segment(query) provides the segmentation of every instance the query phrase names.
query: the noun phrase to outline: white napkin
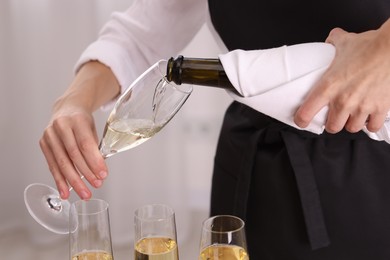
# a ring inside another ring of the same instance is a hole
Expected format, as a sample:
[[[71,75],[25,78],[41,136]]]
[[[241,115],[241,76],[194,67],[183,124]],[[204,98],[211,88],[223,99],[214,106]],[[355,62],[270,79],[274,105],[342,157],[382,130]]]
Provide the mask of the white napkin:
[[[295,112],[310,89],[322,75],[331,63],[335,54],[335,50],[333,45],[325,43],[306,43],[269,49],[249,51],[237,50],[220,55],[218,55],[229,79],[233,85],[242,96],[229,92],[232,97],[237,101],[247,105],[258,111],[296,128],[309,131],[320,135],[324,130],[324,125],[328,108],[324,107],[314,118],[308,127],[303,129],[298,127],[293,120]],[[387,119],[385,124],[378,132],[374,133],[370,132],[366,129],[362,129],[366,133],[373,139],[390,143],[390,123]]]

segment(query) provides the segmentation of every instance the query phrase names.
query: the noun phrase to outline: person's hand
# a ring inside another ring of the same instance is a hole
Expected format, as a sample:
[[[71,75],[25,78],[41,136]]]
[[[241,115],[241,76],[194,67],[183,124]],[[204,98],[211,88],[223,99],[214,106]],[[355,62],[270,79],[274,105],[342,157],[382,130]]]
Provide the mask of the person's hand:
[[[323,107],[328,106],[329,108],[325,125],[326,131],[330,133],[336,133],[340,131],[344,128],[348,131],[353,133],[361,130],[366,126],[369,131],[376,132],[382,127],[387,114],[390,108],[390,26],[389,21],[377,30],[357,34],[355,33],[349,33],[337,27],[331,31],[326,41],[334,45],[336,49],[336,55],[331,65],[319,81],[310,92],[295,114],[294,120],[297,125],[303,128],[307,127],[313,118]]]
[[[56,110],[40,141],[40,145],[61,196],[65,200],[69,195],[67,182],[71,185],[79,196],[83,199],[90,199],[91,193],[83,181],[79,181],[82,174],[96,189],[102,185],[102,181],[107,174],[105,163],[97,147],[97,137],[92,114],[81,107],[70,105],[63,105]]]
[[[116,95],[119,89],[119,86],[110,69],[96,62],[92,62],[84,65],[67,91],[56,101],[51,119],[40,140],[40,146],[48,164],[49,169],[52,174],[59,192],[62,199],[67,199],[69,195],[68,183],[82,199],[87,200],[92,196],[91,192],[81,178],[82,175],[93,187],[97,188],[101,186],[108,173],[105,162],[98,148],[98,139],[92,112],[103,103]]]

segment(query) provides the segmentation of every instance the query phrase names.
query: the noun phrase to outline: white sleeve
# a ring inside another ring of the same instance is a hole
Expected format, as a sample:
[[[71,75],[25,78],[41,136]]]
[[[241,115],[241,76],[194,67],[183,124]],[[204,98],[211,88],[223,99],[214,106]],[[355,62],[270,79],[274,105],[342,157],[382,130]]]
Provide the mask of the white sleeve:
[[[75,67],[75,72],[79,69],[83,63],[92,60],[97,60],[111,68],[123,90],[129,86],[136,78],[150,66],[161,59],[166,59],[176,55],[188,44],[206,21],[207,10],[207,0],[135,0],[129,9],[124,12],[114,12],[109,20],[101,30],[98,40],[92,43],[82,54]]]

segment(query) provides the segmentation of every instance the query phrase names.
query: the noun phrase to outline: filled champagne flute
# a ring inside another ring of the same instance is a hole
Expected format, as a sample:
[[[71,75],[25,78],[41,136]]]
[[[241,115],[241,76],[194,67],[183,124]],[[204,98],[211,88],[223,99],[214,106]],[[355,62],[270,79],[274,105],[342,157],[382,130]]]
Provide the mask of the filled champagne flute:
[[[245,230],[245,222],[236,216],[226,215],[218,215],[209,218],[203,222],[201,236],[199,260],[249,260],[249,256],[247,252],[247,248]]]
[[[69,219],[69,226],[70,260],[114,260],[113,255],[109,216],[109,207],[107,201],[96,199],[86,201],[80,200],[75,202],[71,205]]]
[[[148,140],[162,129],[174,116],[180,109],[188,98],[192,91],[192,85],[179,85],[173,82],[169,82],[166,78],[167,60],[160,60],[143,73],[140,77],[136,79],[118,99],[106,122],[102,139],[100,143],[99,148],[103,157],[107,158],[116,154],[135,147]],[[34,183],[27,186],[24,192],[24,198],[26,206],[30,214],[36,221],[49,230],[55,233],[64,234],[68,233],[68,224],[70,203],[65,200],[61,200],[57,190],[47,185],[38,183]]]
[[[167,60],[161,60],[149,69],[139,78],[121,95],[107,120],[100,145],[100,151],[105,159],[115,154],[135,147],[148,140],[160,131],[174,116],[179,110],[192,92],[192,85],[179,85],[167,80],[166,76]]]
[[[134,256],[134,260],[178,260],[178,248],[176,231],[175,216],[174,210],[166,205],[158,204],[151,205],[146,205],[136,210],[134,220],[135,235]]]

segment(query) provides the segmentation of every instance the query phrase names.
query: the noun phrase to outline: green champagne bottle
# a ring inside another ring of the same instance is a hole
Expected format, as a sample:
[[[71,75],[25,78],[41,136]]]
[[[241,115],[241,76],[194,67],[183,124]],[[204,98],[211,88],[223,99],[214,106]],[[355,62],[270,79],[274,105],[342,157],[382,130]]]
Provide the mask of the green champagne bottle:
[[[221,63],[219,59],[214,59],[192,58],[184,57],[181,55],[174,59],[173,57],[168,60],[167,71],[166,77],[169,82],[173,82],[179,85],[184,83],[189,84],[197,85],[214,87],[226,89],[233,91],[237,94],[238,93],[229,80]]]

